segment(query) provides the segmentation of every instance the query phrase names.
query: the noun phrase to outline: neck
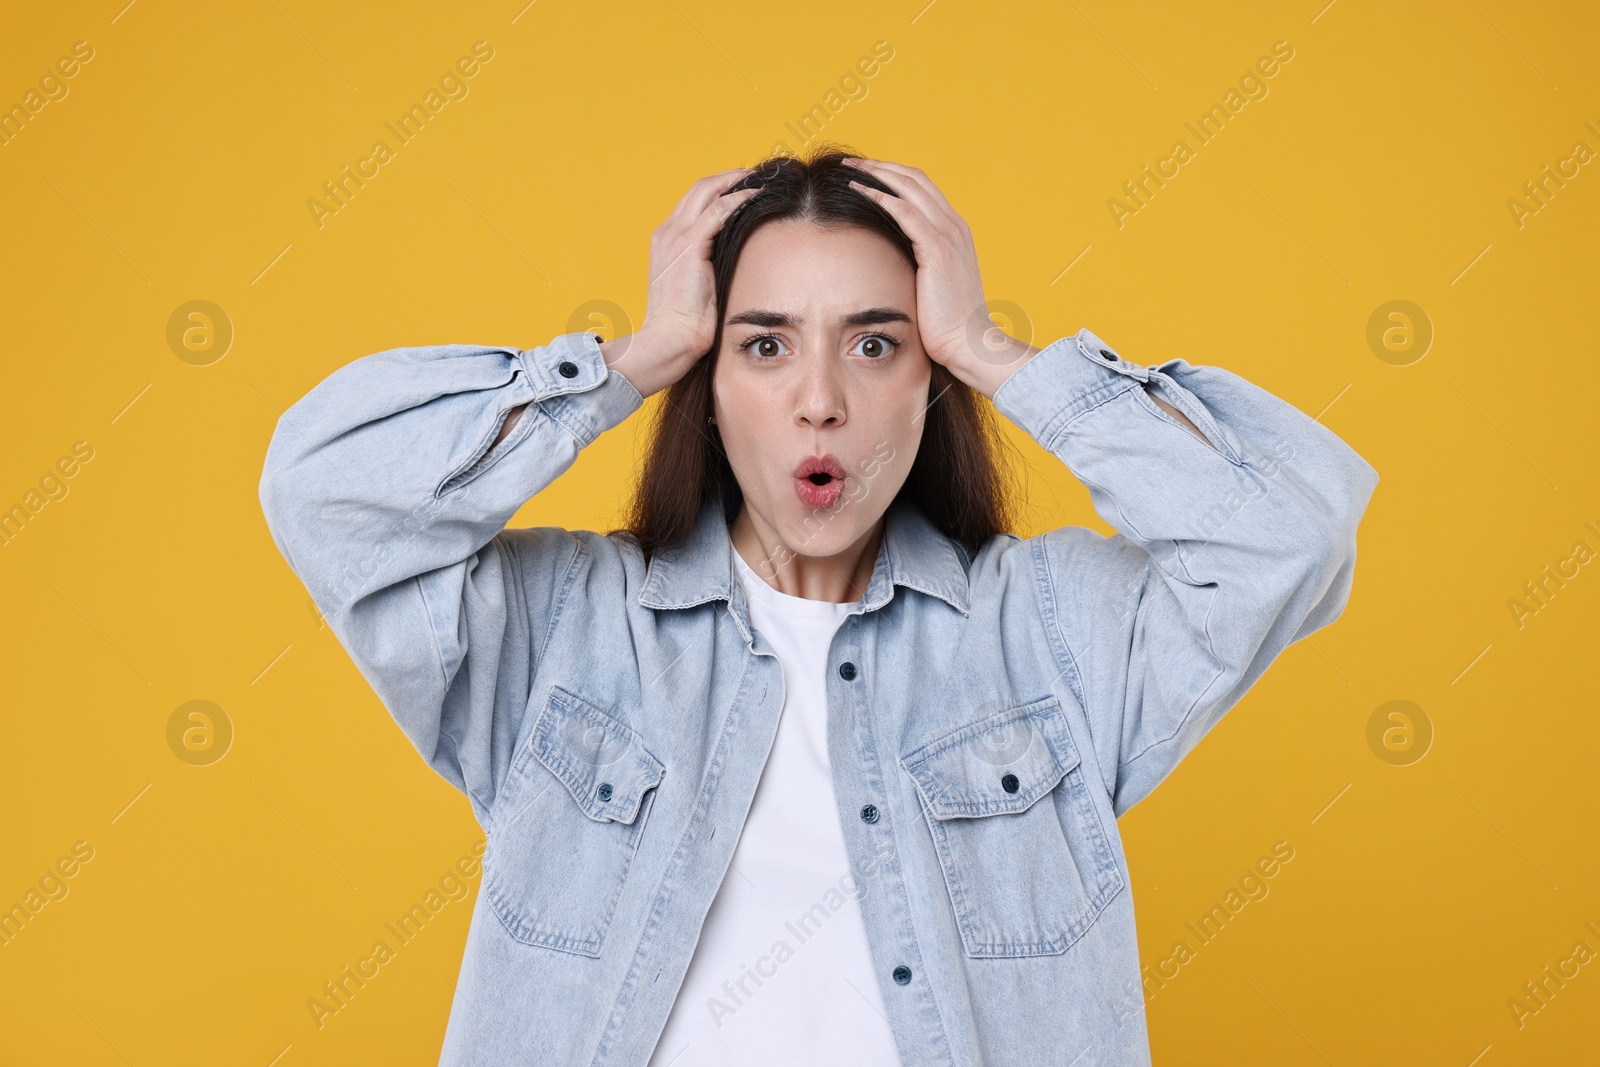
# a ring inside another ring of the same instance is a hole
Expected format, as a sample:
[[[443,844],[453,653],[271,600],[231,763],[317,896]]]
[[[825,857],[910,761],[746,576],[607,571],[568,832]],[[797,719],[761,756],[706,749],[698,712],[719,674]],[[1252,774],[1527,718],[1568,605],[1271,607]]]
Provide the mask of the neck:
[[[804,555],[788,545],[745,503],[728,530],[734,549],[753,571],[779,592],[801,598],[847,604],[863,598],[870,581],[883,534],[886,519],[882,515],[862,536],[839,552],[829,556]]]

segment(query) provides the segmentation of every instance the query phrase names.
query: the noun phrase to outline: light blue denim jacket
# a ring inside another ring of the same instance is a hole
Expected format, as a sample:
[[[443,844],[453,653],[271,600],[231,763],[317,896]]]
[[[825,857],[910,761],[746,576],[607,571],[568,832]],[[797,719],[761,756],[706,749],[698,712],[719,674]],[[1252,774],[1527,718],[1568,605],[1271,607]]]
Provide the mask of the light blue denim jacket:
[[[828,748],[853,880],[895,1043],[905,1065],[1135,1065],[1149,1062],[1133,901],[1116,819],[1159,784],[1289,644],[1333,622],[1350,595],[1358,524],[1378,479],[1375,470],[1325,426],[1229,371],[1178,360],[1140,366],[1085,329],[1048,345],[997,389],[994,406],[1072,470],[1117,536],[1068,525],[1030,538],[996,535],[972,557],[911,506],[892,504],[868,589],[833,637],[827,666]],[[273,538],[346,649],[425,761],[466,795],[488,841],[441,1064],[644,1066],[651,1057],[742,829],[784,703],[783,671],[768,642],[752,629],[720,504],[705,507],[689,542],[649,561],[625,541],[586,530],[503,527],[519,508],[571,466],[581,449],[641,406],[640,393],[606,365],[594,335],[570,332],[534,349],[457,345],[400,348],[359,358],[331,374],[282,415],[267,452],[259,494]],[[747,1004],[773,970],[753,959],[733,998]],[[1206,445],[1151,401],[1147,381],[1206,434]],[[532,405],[500,445],[489,448],[507,412]],[[821,899],[795,930],[814,929],[832,909]]]

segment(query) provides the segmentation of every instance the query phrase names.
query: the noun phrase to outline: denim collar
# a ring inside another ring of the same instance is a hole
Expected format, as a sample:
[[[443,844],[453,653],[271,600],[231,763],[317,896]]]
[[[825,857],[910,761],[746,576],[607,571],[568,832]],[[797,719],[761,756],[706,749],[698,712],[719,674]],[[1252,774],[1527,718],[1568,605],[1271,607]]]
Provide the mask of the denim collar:
[[[850,614],[879,609],[892,598],[895,586],[904,586],[942,599],[967,616],[969,608],[965,552],[912,503],[896,499],[886,511],[885,528],[865,598]],[[641,606],[660,609],[686,608],[718,598],[742,605],[744,597],[734,572],[733,547],[720,500],[703,503],[692,532],[682,544],[653,553],[638,600]]]

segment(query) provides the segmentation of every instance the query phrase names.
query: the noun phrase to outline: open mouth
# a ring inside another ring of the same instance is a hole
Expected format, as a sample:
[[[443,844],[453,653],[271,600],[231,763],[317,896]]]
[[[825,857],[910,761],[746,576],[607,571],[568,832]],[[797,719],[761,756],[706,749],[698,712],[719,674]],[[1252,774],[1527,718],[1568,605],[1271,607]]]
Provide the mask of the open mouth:
[[[819,510],[825,510],[833,507],[841,497],[846,476],[843,466],[831,455],[805,457],[795,468],[793,476],[797,496],[806,507]]]

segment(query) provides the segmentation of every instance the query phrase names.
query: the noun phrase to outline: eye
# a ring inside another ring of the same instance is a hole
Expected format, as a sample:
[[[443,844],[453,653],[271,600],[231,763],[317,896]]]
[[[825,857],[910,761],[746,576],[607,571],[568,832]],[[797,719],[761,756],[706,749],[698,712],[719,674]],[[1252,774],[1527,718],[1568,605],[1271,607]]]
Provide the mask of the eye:
[[[758,359],[765,360],[776,359],[787,351],[780,338],[770,334],[763,334],[751,338],[738,346],[739,351],[752,352]]]
[[[858,353],[874,360],[881,359],[891,354],[901,346],[902,342],[884,334],[870,334],[863,338],[852,351],[865,347],[865,351]]]

